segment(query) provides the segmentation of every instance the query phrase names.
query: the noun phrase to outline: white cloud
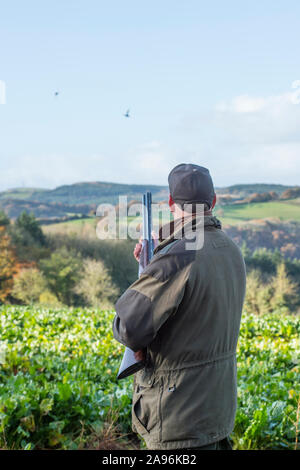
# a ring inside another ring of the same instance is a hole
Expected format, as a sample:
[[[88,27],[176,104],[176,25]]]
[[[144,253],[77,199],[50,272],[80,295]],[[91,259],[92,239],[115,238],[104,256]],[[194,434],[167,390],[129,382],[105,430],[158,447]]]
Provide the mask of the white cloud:
[[[216,105],[216,110],[222,112],[245,113],[255,113],[265,111],[273,112],[294,105],[300,104],[300,80],[297,80],[292,83],[292,87],[295,91],[286,92],[282,94],[266,97],[258,97],[247,95],[242,95],[235,97],[230,101],[222,101]]]
[[[260,182],[289,184],[293,185],[300,184],[300,129],[300,80],[293,83],[292,90],[276,95],[262,97],[246,95],[237,96],[230,100],[217,103],[214,110],[192,119],[188,115],[181,127],[182,132],[189,133],[186,137],[186,141],[190,140],[197,135],[201,149],[198,153],[198,162],[210,168],[216,185],[221,186],[238,183]]]
[[[235,98],[230,102],[220,102],[216,107],[217,111],[224,112],[246,113],[260,111],[265,106],[266,102],[264,98],[254,98],[247,95],[242,95]]]

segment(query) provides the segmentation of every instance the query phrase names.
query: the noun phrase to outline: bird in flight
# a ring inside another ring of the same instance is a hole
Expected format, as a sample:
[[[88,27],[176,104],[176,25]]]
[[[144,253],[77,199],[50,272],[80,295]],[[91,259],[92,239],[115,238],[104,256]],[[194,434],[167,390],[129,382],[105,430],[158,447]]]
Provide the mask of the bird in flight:
[[[60,92],[59,91],[55,91],[54,94],[55,98],[56,97],[58,96]]]
[[[129,112],[130,114],[130,109],[128,109],[124,115],[124,117],[129,118],[130,116]]]

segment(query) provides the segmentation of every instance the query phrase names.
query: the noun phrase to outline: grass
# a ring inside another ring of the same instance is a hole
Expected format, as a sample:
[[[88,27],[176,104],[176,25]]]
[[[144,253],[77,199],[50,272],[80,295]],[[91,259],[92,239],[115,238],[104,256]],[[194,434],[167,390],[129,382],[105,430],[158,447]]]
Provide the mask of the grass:
[[[14,188],[16,189],[11,189],[1,192],[0,193],[0,199],[14,198],[15,199],[26,199],[30,198],[35,191],[43,192],[48,190],[37,188]]]
[[[299,199],[295,200],[279,201],[273,201],[261,203],[255,203],[235,205],[225,205],[216,209],[215,214],[224,224],[235,225],[250,221],[251,220],[272,218],[278,219],[281,221],[286,221],[291,220],[300,222],[300,206]]]
[[[90,238],[96,238],[95,226],[96,228],[96,220],[93,218],[85,218],[83,219],[73,220],[65,222],[52,224],[42,225],[43,232],[47,235],[48,234],[64,234],[69,235],[74,234],[78,236]]]

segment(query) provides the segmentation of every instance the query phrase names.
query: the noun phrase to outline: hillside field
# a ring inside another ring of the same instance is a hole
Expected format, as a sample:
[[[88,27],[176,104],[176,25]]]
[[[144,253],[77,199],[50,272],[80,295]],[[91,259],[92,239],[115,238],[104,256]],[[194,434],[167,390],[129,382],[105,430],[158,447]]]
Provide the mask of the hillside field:
[[[232,204],[225,205],[221,207],[217,207],[213,212],[216,217],[219,218],[223,225],[243,225],[253,220],[258,220],[271,219],[280,222],[293,221],[300,222],[300,198],[295,200],[279,201],[273,201],[261,203],[241,204],[236,205]],[[95,230],[96,222],[95,218],[85,218],[78,220],[74,220],[55,224],[45,225],[43,227],[45,233],[63,232],[80,234],[85,231],[91,233]],[[141,223],[141,217],[136,217],[136,222]],[[128,221],[133,221],[134,217],[129,217]],[[158,222],[154,219],[153,223]]]
[[[272,201],[268,202],[230,205],[225,205],[220,208],[216,208],[215,215],[220,218],[224,225],[239,225],[254,219],[276,219],[282,221],[286,221],[291,220],[300,222],[300,202],[299,198],[294,200],[280,201]]]
[[[123,350],[122,346],[112,338],[112,320],[115,312],[91,309],[52,309],[35,307],[1,306],[0,311],[0,409],[0,448],[20,449],[59,449],[104,448],[104,441],[113,439],[114,445],[121,442],[128,448],[133,447],[130,439],[132,377],[118,382],[116,376]],[[262,317],[243,314],[238,350],[238,408],[234,432],[232,437],[236,449],[294,449],[296,445],[296,418],[300,392],[299,371],[299,347],[300,317],[269,315]]]

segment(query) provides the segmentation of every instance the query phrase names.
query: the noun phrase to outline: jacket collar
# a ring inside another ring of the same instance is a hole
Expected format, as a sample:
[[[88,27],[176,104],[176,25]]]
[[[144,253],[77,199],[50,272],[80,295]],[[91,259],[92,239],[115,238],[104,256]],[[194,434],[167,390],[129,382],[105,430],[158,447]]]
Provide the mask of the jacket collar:
[[[155,248],[154,253],[155,254],[170,243],[177,239],[181,238],[186,234],[192,232],[196,232],[198,227],[200,227],[203,223],[202,219],[198,222],[193,214],[183,219],[180,218],[172,221],[162,226],[159,231],[159,245]],[[204,215],[204,227],[213,227],[217,229],[221,229],[221,222],[214,216],[210,213]],[[164,234],[169,234],[165,239]]]

